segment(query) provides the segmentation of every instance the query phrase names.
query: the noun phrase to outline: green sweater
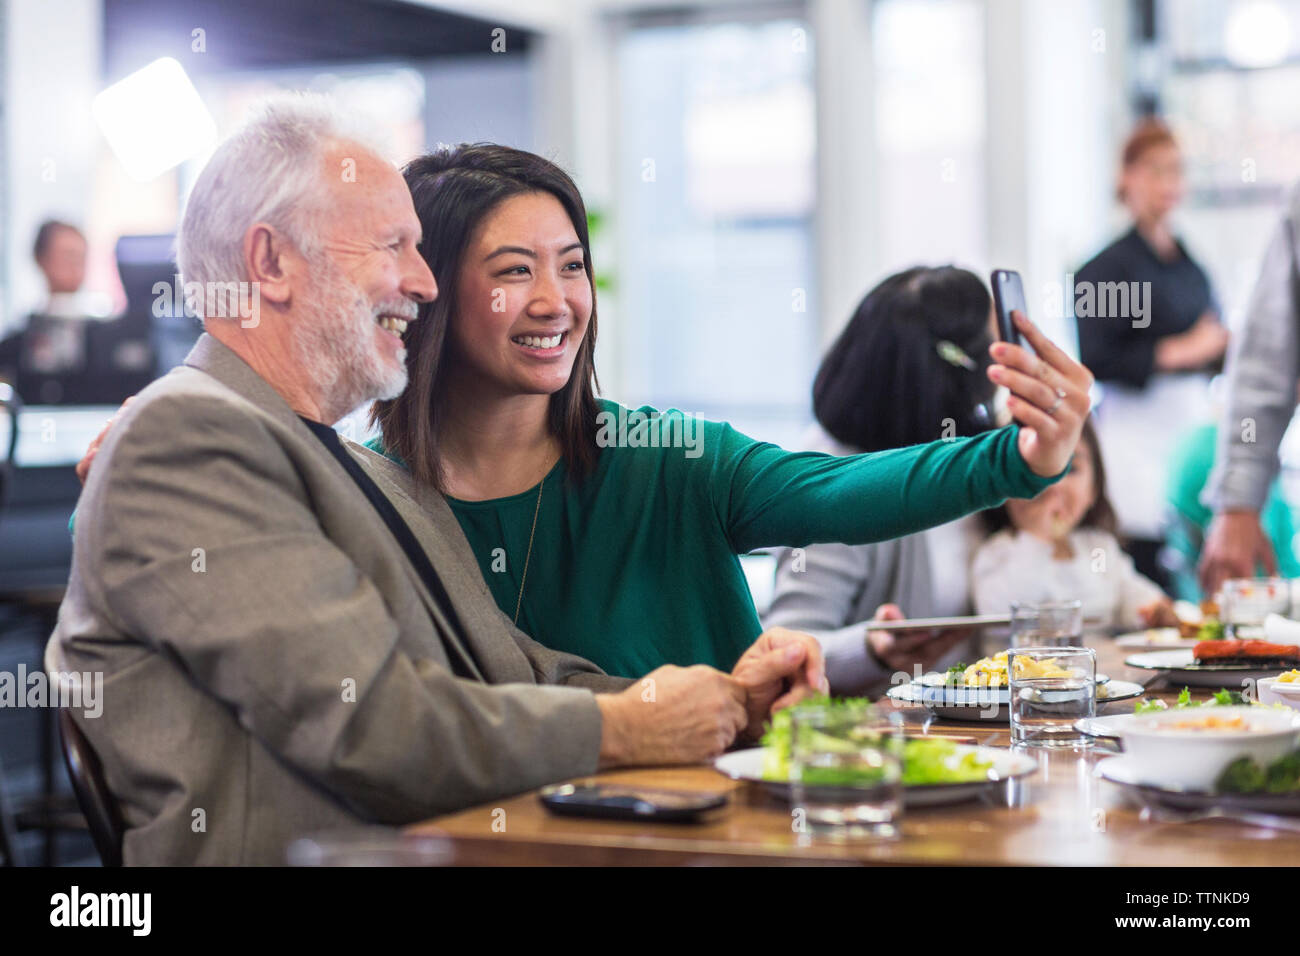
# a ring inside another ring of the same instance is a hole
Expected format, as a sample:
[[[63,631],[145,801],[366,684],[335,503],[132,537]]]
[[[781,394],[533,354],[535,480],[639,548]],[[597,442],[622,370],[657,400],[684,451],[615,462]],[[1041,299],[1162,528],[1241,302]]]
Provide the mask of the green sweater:
[[[562,460],[545,478],[518,626],[545,646],[586,657],[613,675],[636,677],[665,664],[709,664],[728,671],[762,629],[738,556],[758,548],[830,542],[861,544],[910,534],[1015,497],[1031,497],[1057,479],[1035,476],[1018,453],[1016,425],[977,436],[849,457],[790,452],[739,433],[728,424],[694,419],[678,411],[632,410],[601,399],[600,453],[594,472],[579,484],[568,477]],[[537,486],[516,496],[477,502],[448,499],[499,606],[513,618],[538,495]],[[382,440],[374,439],[369,446],[382,453]]]

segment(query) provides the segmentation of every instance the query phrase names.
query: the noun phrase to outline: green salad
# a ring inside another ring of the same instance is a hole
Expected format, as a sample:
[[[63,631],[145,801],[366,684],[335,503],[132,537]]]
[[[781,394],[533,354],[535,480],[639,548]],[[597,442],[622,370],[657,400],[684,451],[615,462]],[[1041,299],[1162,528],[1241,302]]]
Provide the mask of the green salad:
[[[1239,705],[1247,703],[1242,693],[1223,689],[1214,694],[1209,700],[1197,704],[1192,702],[1189,687],[1184,687],[1174,704],[1175,708],[1199,707],[1208,706],[1228,706]],[[1134,708],[1134,714],[1141,714],[1161,711],[1169,709],[1169,705],[1163,700],[1155,699],[1139,701]]]
[[[976,782],[987,779],[993,761],[978,759],[975,750],[963,750],[951,739],[908,739],[902,743],[902,785],[907,786],[948,783]],[[761,742],[765,749],[762,774],[765,780],[784,783],[790,779],[793,738],[793,713],[802,708],[860,707],[866,703],[865,698],[832,700],[822,695],[775,714]],[[861,784],[868,781],[861,770],[851,772],[838,768],[804,768],[804,783],[827,785]],[[849,752],[856,749],[855,742],[813,731],[808,744],[826,752]]]
[[[1204,640],[1223,640],[1226,636],[1225,625],[1219,619],[1212,617],[1207,617],[1203,621],[1198,630],[1196,637],[1197,641]]]

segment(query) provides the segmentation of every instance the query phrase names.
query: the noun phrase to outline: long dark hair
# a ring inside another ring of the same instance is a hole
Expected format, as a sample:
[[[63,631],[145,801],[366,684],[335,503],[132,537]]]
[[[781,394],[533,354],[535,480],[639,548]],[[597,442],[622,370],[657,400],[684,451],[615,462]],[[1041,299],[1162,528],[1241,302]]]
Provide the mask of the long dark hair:
[[[1082,432],[1082,441],[1086,442],[1092,456],[1095,494],[1094,502],[1079,522],[1080,527],[1098,529],[1109,533],[1119,539],[1117,516],[1107,494],[1106,476],[1099,440],[1091,415],[1085,420]],[[1014,525],[1006,508],[1002,505],[979,514],[986,531],[989,535]]]
[[[835,440],[866,452],[917,444],[941,438],[974,435],[992,426],[991,402],[995,390],[984,371],[990,363],[990,295],[982,281],[968,270],[948,266],[912,268],[886,278],[867,294],[821,364],[813,388],[813,409],[818,422]],[[945,341],[965,356],[943,345]]]
[[[439,438],[449,323],[458,309],[457,281],[465,251],[476,228],[505,198],[542,191],[555,197],[566,210],[582,246],[587,275],[592,287],[592,313],[568,382],[549,398],[549,427],[560,443],[570,476],[581,478],[591,471],[597,458],[594,349],[597,329],[595,286],[585,205],[573,180],[554,163],[529,152],[493,144],[477,143],[442,148],[411,161],[403,170],[423,232],[420,250],[435,277],[439,296],[431,303],[421,304],[419,318],[405,335],[409,385],[397,399],[376,403],[370,418],[382,428],[385,451],[404,460],[418,482],[443,490]]]

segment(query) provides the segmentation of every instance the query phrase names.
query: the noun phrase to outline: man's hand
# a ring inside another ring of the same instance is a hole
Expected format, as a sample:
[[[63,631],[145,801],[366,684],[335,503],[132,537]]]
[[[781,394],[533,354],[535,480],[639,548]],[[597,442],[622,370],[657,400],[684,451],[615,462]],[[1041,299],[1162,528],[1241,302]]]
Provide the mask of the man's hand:
[[[989,347],[995,363],[986,372],[992,381],[1009,389],[1007,409],[1020,425],[1018,448],[1023,459],[1034,473],[1043,477],[1051,477],[1060,473],[1070,461],[1081,435],[1083,424],[1090,410],[1089,390],[1093,382],[1092,374],[1048,339],[1020,311],[1012,311],[1013,321],[1037,354],[1032,354],[1023,347],[998,341]]]
[[[868,631],[867,640],[873,654],[889,670],[911,674],[918,665],[923,673],[932,670],[940,659],[957,644],[971,636],[971,628],[954,628],[938,631],[934,630],[903,633],[884,631]],[[905,616],[897,605],[887,604],[877,608],[874,620],[881,621],[904,620]]]
[[[761,635],[733,667],[732,676],[746,691],[747,723],[741,735],[748,740],[757,740],[762,734],[764,722],[776,711],[792,705],[818,692],[828,692],[823,653],[820,643],[811,635],[782,628],[774,628]]]
[[[684,668],[668,665],[655,670],[618,694],[599,694],[596,698],[602,714],[601,769],[618,766],[699,763],[722,754],[748,722],[746,707],[747,692],[736,679],[701,664]]]
[[[83,487],[87,479],[90,468],[102,442],[121,414],[134,399],[133,395],[124,400],[121,406],[106,422],[102,429],[89,445],[85,454],[75,467],[75,472]]]
[[[1201,587],[1205,597],[1212,597],[1226,580],[1234,578],[1250,578],[1255,576],[1257,566],[1262,566],[1268,575],[1277,575],[1277,563],[1272,544],[1261,526],[1258,513],[1250,511],[1228,511],[1216,514],[1209,527],[1198,568]]]

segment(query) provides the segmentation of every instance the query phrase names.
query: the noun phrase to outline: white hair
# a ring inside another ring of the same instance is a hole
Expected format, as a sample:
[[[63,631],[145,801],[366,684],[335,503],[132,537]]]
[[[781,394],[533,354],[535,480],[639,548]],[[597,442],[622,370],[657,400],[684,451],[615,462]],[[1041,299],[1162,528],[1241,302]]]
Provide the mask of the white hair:
[[[305,257],[316,258],[321,251],[319,216],[328,207],[321,177],[323,153],[335,143],[354,143],[381,156],[385,153],[374,130],[340,113],[331,98],[320,94],[300,92],[274,95],[258,103],[243,126],[219,145],[199,175],[186,204],[177,241],[177,263],[186,283],[225,283],[249,280],[243,256],[243,233],[256,222],[264,222],[283,232]]]

